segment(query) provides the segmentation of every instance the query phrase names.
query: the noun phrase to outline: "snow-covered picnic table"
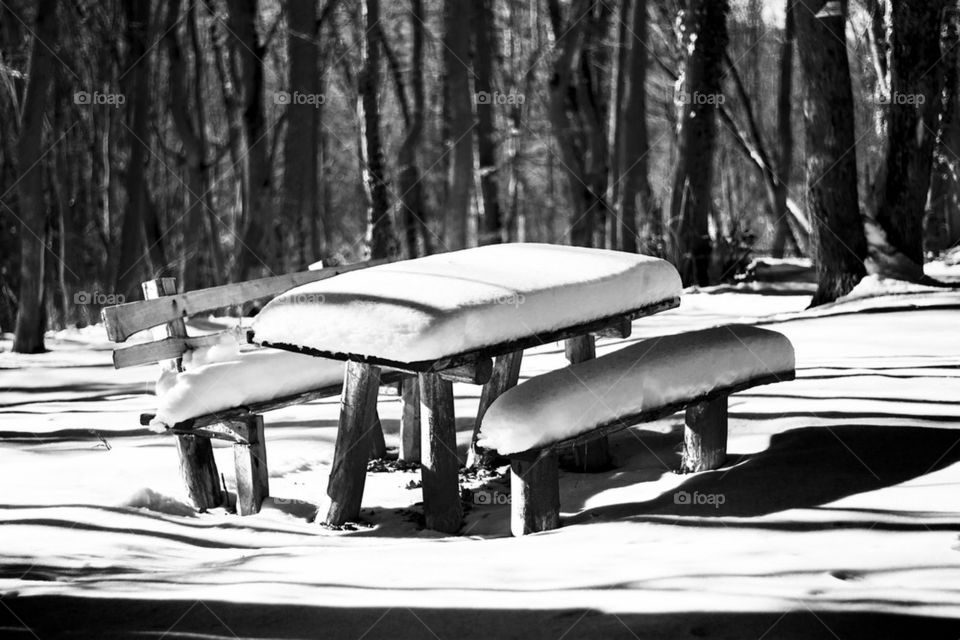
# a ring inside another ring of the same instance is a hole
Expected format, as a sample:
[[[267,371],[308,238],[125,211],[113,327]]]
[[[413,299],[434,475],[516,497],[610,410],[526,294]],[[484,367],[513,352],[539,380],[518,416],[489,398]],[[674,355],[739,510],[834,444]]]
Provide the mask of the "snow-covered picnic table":
[[[455,533],[462,520],[458,483],[458,460],[451,379],[484,384],[480,412],[515,382],[523,349],[561,340],[575,341],[613,327],[628,335],[630,320],[678,306],[681,281],[672,265],[657,258],[605,250],[552,245],[518,243],[488,246],[371,267],[291,289],[268,303],[254,321],[250,338],[261,345],[347,361],[336,449],[328,490],[331,503],[326,521],[335,525],[358,518],[366,470],[367,437],[376,420],[369,401],[375,395],[382,365],[419,374],[422,412],[421,460],[425,518],[429,528]],[[592,357],[592,337],[587,352],[576,359]]]

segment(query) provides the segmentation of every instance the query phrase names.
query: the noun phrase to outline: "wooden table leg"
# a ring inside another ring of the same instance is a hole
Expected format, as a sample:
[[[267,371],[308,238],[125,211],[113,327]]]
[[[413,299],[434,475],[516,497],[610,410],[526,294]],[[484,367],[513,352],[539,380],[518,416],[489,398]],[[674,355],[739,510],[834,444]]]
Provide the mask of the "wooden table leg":
[[[595,472],[607,468],[611,463],[608,441],[606,436],[582,445],[578,445],[573,448],[573,462],[568,467],[572,470],[580,472]],[[565,340],[565,354],[568,361],[573,364],[596,358],[595,339],[593,335],[587,334]]]
[[[326,522],[332,525],[358,520],[365,481],[368,457],[371,449],[371,432],[378,424],[376,412],[376,391],[379,387],[380,367],[360,362],[346,362],[334,458],[327,490],[330,501]]]
[[[467,468],[480,467],[489,468],[495,464],[494,458],[477,450],[476,443],[483,416],[495,399],[517,384],[523,355],[523,351],[519,350],[496,357],[492,374],[490,379],[482,388],[478,411],[467,459]]]
[[[420,394],[419,379],[415,376],[403,377],[402,384],[402,410],[400,430],[400,439],[399,460],[411,463],[419,463],[421,459],[420,441],[421,437]]]
[[[419,374],[421,401],[421,472],[425,519],[427,528],[447,533],[457,533],[462,523],[462,507],[460,499],[459,474],[452,383],[432,373]]]

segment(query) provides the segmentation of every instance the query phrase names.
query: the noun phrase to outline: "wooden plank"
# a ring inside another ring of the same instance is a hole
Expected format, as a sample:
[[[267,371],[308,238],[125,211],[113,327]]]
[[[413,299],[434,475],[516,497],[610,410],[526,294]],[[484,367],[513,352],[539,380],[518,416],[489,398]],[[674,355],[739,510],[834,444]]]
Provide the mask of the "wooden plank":
[[[164,294],[162,298],[133,302],[107,307],[102,310],[102,316],[109,339],[115,342],[122,342],[135,333],[145,329],[202,312],[236,305],[266,297],[275,296],[297,286],[326,279],[337,275],[386,263],[389,260],[374,260],[355,264],[275,276],[177,294],[173,293]]]
[[[688,406],[685,413],[685,425],[684,446],[681,467],[681,472],[696,472],[715,469],[721,466],[726,458],[728,427],[728,396],[721,396]]]
[[[557,452],[547,450],[533,460],[511,459],[511,533],[516,536],[559,528],[560,518],[559,481]]]
[[[680,298],[673,298],[627,312],[616,314],[582,324],[530,336],[433,360],[404,362],[358,354],[326,351],[287,343],[257,342],[254,334],[248,334],[248,340],[254,344],[333,359],[358,361],[412,373],[438,372],[458,367],[465,364],[474,364],[481,358],[494,358],[501,355],[564,340],[601,330],[625,319],[629,321],[678,307]]]
[[[147,343],[137,344],[122,348],[114,349],[113,354],[113,365],[117,369],[180,358],[186,351],[213,345],[222,341],[222,337],[225,331],[212,334],[190,337],[169,337]]]
[[[402,408],[400,431],[400,441],[399,460],[411,463],[419,463],[421,459],[420,441],[421,437],[420,390],[418,377],[405,377],[401,384]]]
[[[607,327],[591,332],[596,337],[624,339],[631,337],[632,332],[632,321],[625,318],[620,318]]]
[[[457,450],[452,384],[435,374],[426,373],[420,375],[421,401],[421,471],[426,528],[448,533],[457,533],[462,523],[462,509],[459,486],[459,462]]]
[[[264,425],[262,416],[252,415],[233,428],[241,428],[245,436],[246,443],[237,443],[233,445],[237,491],[237,500],[236,507],[238,515],[243,516],[259,513],[263,501],[269,494],[269,477],[266,454],[266,445],[264,435]]]
[[[242,418],[250,414],[262,414],[270,411],[311,401],[340,395],[342,391],[342,385],[338,384],[302,393],[285,396],[264,402],[252,403],[246,406],[231,408],[223,411],[187,420],[172,426],[172,430],[186,430],[203,427],[236,418]],[[380,379],[382,384],[395,384],[410,376],[401,372],[393,371],[382,372]],[[140,424],[145,426],[150,424],[156,414],[145,413],[140,415]]]
[[[346,364],[343,390],[341,396],[341,408],[334,457],[327,489],[330,502],[326,523],[337,526],[359,518],[371,441],[370,436],[376,416],[371,414],[370,389],[379,386],[380,369],[376,366],[352,361]]]
[[[185,484],[189,496],[199,511],[204,511],[222,505],[224,497],[220,485],[220,475],[217,468],[211,444],[209,439],[185,435],[178,436],[177,449],[181,476]],[[161,278],[141,283],[144,298],[151,299],[176,294],[175,278]],[[181,339],[186,338],[186,329],[183,320],[179,318],[166,323],[165,331],[168,337]],[[180,358],[169,360],[169,365],[179,371],[183,370]]]
[[[608,441],[606,437],[600,437],[590,442],[575,446],[572,452],[572,459],[568,462],[564,460],[564,468],[583,473],[598,472],[609,467],[611,463]],[[565,354],[568,361],[573,364],[595,359],[596,355],[595,339],[593,335],[587,334],[565,340]]]
[[[496,465],[498,456],[477,448],[476,442],[484,414],[493,402],[502,394],[517,384],[522,361],[523,351],[516,351],[496,357],[494,368],[490,379],[482,388],[478,410],[467,458],[467,468],[490,468]]]
[[[448,381],[479,385],[485,384],[490,379],[493,369],[493,362],[491,358],[487,357],[479,357],[475,362],[464,364],[454,367],[445,369],[441,369],[437,372],[440,377]]]

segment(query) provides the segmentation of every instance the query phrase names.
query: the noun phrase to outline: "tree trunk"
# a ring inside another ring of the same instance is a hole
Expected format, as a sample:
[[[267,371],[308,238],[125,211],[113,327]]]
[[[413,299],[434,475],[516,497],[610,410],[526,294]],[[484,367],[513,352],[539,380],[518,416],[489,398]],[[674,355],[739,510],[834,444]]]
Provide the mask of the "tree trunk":
[[[44,287],[46,223],[46,208],[43,183],[43,121],[52,84],[54,69],[54,55],[47,44],[57,40],[57,0],[41,0],[37,7],[35,33],[31,47],[29,73],[21,116],[17,146],[17,165],[20,178],[17,193],[19,204],[21,254],[18,304],[13,351],[21,353],[37,353],[45,351],[44,340]]]
[[[367,239],[369,254],[372,259],[392,257],[398,253],[390,219],[384,160],[380,137],[380,117],[378,101],[381,36],[379,6],[379,0],[365,0],[366,26],[365,60],[361,80],[361,90],[363,113],[363,125],[367,164],[365,172],[365,188],[368,194]]]
[[[884,243],[870,242],[869,255],[882,272],[892,260],[898,273],[919,280],[923,275],[923,218],[929,186],[940,104],[941,76],[935,71],[941,58],[938,35],[943,5],[942,0],[911,2],[907,0],[891,0],[892,14],[889,103],[887,107],[887,134],[886,157],[875,186],[877,208],[875,219],[886,238]]]
[[[926,235],[928,248],[937,251],[942,251],[960,243],[960,155],[960,116],[957,112],[960,107],[960,56],[957,49],[960,44],[960,9],[955,5],[947,9],[944,21],[944,34],[941,44],[944,89],[942,93],[941,114],[929,198],[929,208]]]
[[[443,63],[445,82],[445,97],[447,105],[446,145],[452,157],[449,167],[447,203],[445,207],[446,225],[446,243],[451,250],[466,248],[468,241],[468,224],[473,176],[473,149],[471,131],[473,124],[469,75],[471,2],[467,0],[444,0],[444,12]]]
[[[237,76],[242,109],[241,128],[243,140],[240,162],[241,178],[242,226],[239,266],[240,280],[248,279],[258,272],[271,271],[267,262],[267,239],[273,233],[267,227],[270,211],[271,169],[268,165],[268,145],[264,109],[264,61],[267,48],[260,42],[256,29],[258,0],[228,0],[229,20],[229,40],[231,44],[231,56],[238,71]]]
[[[298,0],[287,4],[288,50],[288,90],[286,133],[284,149],[283,219],[290,230],[295,230],[299,255],[296,269],[303,269],[318,256],[306,255],[310,234],[308,229],[320,227],[313,220],[321,216],[318,198],[318,135],[320,111],[318,55],[318,24],[316,4],[313,0]]]
[[[150,264],[144,261],[145,255],[151,247],[146,244],[148,214],[147,209],[145,172],[149,141],[149,58],[147,54],[150,15],[149,6],[144,3],[134,2],[124,4],[127,24],[128,57],[129,82],[126,89],[129,102],[127,113],[127,133],[129,152],[125,178],[127,201],[123,215],[120,252],[115,283],[116,292],[129,300],[136,299],[140,283],[148,272]]]
[[[785,26],[780,54],[780,74],[777,106],[779,150],[778,167],[779,172],[776,191],[775,224],[775,235],[772,250],[773,257],[780,258],[784,256],[788,239],[791,235],[788,220],[787,200],[792,167],[793,139],[791,115],[792,111],[793,45],[795,26],[793,11],[793,0],[785,0]]]
[[[679,117],[678,158],[673,180],[671,203],[671,220],[677,245],[675,259],[684,284],[708,285],[712,246],[708,226],[712,199],[711,194],[716,136],[716,109],[720,102],[723,56],[728,40],[726,22],[729,6],[726,0],[690,0],[682,14],[684,39],[682,43],[686,56],[681,97],[682,111]]]
[[[499,204],[499,173],[497,159],[495,116],[496,105],[492,99],[494,92],[493,86],[494,66],[497,53],[495,14],[495,0],[474,0],[476,30],[475,39],[474,79],[476,96],[485,95],[492,98],[484,102],[477,100],[477,134],[478,156],[483,213],[478,241],[480,245],[502,243],[506,236]]]
[[[849,292],[865,273],[863,261],[866,255],[866,244],[858,202],[853,99],[845,39],[845,6],[824,0],[799,0],[795,12],[798,50],[804,79],[804,120],[806,136],[806,172],[808,205],[817,243],[818,287],[810,306],[829,302]]]
[[[627,84],[623,120],[630,125],[622,128],[623,141],[621,147],[623,151],[622,223],[622,250],[632,252],[638,251],[637,227],[639,217],[648,223],[651,240],[659,244],[661,232],[660,213],[654,206],[651,188],[648,179],[648,164],[649,142],[647,130],[646,112],[647,16],[647,0],[633,0],[633,4],[627,61],[629,80]]]

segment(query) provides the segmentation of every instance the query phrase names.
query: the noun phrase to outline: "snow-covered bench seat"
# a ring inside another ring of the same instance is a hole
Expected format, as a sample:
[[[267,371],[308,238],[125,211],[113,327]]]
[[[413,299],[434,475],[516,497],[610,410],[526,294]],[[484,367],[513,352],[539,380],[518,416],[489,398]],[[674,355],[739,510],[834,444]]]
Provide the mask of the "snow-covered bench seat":
[[[508,391],[495,400],[483,416],[477,444],[511,459],[512,531],[515,536],[559,527],[558,450],[588,441],[635,424],[657,420],[686,407],[686,423],[682,469],[689,472],[717,468],[725,459],[727,434],[727,396],[748,387],[794,379],[794,351],[788,339],[780,333],[751,326],[733,325],[644,340],[618,351],[533,378]]]
[[[180,468],[190,498],[200,511],[221,505],[225,498],[209,438],[221,438],[233,442],[237,485],[237,511],[242,515],[256,513],[269,490],[262,413],[276,408],[340,394],[343,384],[344,363],[271,349],[240,350],[236,336],[226,332],[189,337],[184,319],[195,314],[271,297],[296,286],[371,266],[381,261],[281,275],[178,294],[174,278],[162,278],[142,283],[145,300],[103,308],[102,317],[109,338],[120,344],[138,332],[153,328],[164,329],[166,337],[114,348],[113,363],[116,368],[161,362],[162,372],[157,385],[158,407],[155,414],[142,414],[139,421],[157,431],[176,434]],[[385,385],[400,381],[401,373],[389,371],[380,379]]]

